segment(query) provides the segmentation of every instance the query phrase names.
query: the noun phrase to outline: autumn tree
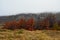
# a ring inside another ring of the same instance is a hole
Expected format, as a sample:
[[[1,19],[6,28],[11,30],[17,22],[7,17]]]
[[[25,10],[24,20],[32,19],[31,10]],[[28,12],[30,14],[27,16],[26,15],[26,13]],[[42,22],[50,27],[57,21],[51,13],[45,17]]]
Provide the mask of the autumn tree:
[[[45,26],[47,30],[51,29],[49,27],[50,25],[49,20],[45,20]]]
[[[10,26],[11,22],[5,22],[4,25],[3,29],[8,29],[11,25]]]
[[[26,25],[26,29],[31,30],[33,30],[35,25],[35,20],[33,18],[29,18],[31,19],[27,20]]]
[[[25,28],[25,23],[26,23],[25,19],[21,18],[23,19],[20,19],[17,23],[17,25],[18,29]]]
[[[6,29],[12,29],[10,30],[16,29],[16,21],[9,21],[11,22],[7,22],[5,23],[3,28]]]
[[[13,25],[11,25],[13,29],[17,29],[17,21],[13,20],[11,24]]]
[[[39,21],[39,29],[49,29],[50,24],[48,19],[43,19],[45,20]]]

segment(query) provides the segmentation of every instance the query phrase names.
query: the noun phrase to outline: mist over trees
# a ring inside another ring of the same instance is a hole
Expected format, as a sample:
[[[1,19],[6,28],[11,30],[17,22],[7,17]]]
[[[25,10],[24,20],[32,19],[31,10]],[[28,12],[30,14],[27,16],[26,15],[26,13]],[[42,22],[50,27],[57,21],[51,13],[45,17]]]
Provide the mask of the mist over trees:
[[[20,14],[12,16],[5,17],[7,16],[3,17],[0,17],[1,24],[2,23],[4,23],[4,25],[3,29],[9,29],[13,30],[16,29],[20,29],[33,30],[43,30],[41,29],[46,30],[44,29],[48,30],[52,30],[50,29],[55,30],[60,30],[60,13],[54,13],[56,14],[52,13],[44,13],[36,14],[30,13],[32,14]]]

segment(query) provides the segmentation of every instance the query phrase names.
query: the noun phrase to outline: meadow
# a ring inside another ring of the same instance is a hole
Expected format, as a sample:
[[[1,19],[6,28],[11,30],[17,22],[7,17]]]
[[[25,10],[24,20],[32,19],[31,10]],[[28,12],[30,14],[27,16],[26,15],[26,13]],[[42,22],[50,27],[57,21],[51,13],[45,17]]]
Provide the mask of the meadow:
[[[24,18],[20,18],[20,16],[18,21],[15,20],[9,21],[8,21],[2,24],[0,24],[0,40],[60,40],[60,21],[56,21],[56,19],[55,15],[50,15],[49,17],[49,15],[45,18],[43,19],[45,20],[37,20],[37,21],[33,18],[35,17],[32,17],[27,20],[23,17]],[[40,17],[39,15],[37,19]],[[32,16],[33,16],[33,15],[32,14]]]
[[[40,30],[30,31],[22,29],[10,30],[4,29],[0,29],[0,40],[60,40],[60,31],[52,30]]]

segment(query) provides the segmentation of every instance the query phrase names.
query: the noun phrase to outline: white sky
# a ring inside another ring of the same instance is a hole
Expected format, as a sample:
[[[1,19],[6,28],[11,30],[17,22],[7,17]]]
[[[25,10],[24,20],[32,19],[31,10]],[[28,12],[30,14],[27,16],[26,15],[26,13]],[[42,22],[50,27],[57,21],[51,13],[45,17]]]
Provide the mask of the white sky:
[[[60,12],[60,0],[0,0],[0,16],[5,15],[9,15],[21,13],[31,13],[44,12]]]

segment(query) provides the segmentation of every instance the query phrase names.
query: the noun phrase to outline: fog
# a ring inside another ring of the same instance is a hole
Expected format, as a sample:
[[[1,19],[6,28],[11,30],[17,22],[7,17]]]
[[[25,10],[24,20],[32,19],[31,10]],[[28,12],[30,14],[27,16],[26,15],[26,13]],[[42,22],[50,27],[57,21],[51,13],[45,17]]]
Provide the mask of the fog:
[[[21,13],[34,13],[47,12],[60,12],[60,0],[0,0],[0,16],[7,15],[13,15]]]

